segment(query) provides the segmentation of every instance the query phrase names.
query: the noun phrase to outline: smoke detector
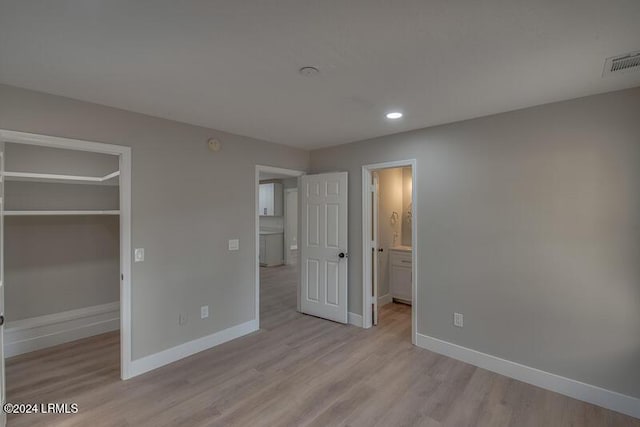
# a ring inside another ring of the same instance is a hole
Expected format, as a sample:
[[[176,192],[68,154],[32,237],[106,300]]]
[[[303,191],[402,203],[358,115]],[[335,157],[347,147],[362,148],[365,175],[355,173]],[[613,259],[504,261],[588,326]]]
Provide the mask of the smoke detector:
[[[619,55],[612,57],[606,59],[603,73],[603,77],[614,74],[620,74],[635,71],[640,71],[640,50],[635,52]]]

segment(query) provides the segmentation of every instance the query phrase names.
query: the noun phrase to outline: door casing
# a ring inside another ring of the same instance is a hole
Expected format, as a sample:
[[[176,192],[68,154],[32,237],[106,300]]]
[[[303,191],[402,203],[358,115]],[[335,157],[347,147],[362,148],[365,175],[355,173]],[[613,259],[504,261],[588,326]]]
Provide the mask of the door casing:
[[[416,345],[417,329],[417,320],[419,307],[418,294],[418,261],[419,243],[417,238],[419,217],[418,212],[419,207],[417,193],[418,184],[417,179],[417,162],[415,158],[406,160],[390,161],[362,166],[362,273],[363,328],[370,328],[373,324],[373,296],[372,257],[367,255],[371,254],[372,246],[368,230],[372,229],[373,220],[372,195],[371,187],[372,179],[372,174],[375,170],[400,167],[411,167],[412,171],[412,290],[412,331],[411,335],[412,343]]]
[[[0,130],[0,142],[23,144],[115,155],[119,156],[120,180],[120,267],[121,271],[120,292],[120,349],[121,379],[125,380],[131,377],[131,345],[131,260],[132,256],[131,245],[131,147],[44,135],[4,130]]]

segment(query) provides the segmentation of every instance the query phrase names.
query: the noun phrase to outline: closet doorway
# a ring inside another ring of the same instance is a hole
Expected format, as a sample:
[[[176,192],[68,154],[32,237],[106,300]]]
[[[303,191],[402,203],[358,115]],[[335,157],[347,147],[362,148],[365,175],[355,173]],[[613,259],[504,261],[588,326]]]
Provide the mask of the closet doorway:
[[[131,151],[128,147],[10,131],[0,130],[0,150],[2,158],[0,190],[2,194],[0,209],[2,228],[0,307],[6,320],[0,331],[2,402],[19,400],[19,396],[5,395],[5,359],[11,357],[37,364],[38,355],[47,355],[49,347],[60,345],[73,348],[77,339],[90,340],[108,336],[112,344],[97,353],[114,351],[106,356],[111,362],[111,369],[119,369],[121,380],[131,377],[131,284]],[[83,353],[71,351],[74,360],[82,364]],[[16,389],[9,383],[9,390]]]
[[[417,257],[416,202],[416,164],[415,160],[382,163],[363,166],[363,302],[363,327],[368,328],[392,319],[407,325],[411,324],[411,340],[415,345],[417,309],[416,299],[417,295]]]

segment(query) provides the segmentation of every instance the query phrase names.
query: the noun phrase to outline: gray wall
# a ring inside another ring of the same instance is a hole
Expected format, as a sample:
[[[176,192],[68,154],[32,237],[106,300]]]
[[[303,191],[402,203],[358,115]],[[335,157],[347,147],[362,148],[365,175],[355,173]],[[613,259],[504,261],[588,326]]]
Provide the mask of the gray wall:
[[[118,156],[73,150],[61,149],[22,144],[6,143],[5,150],[5,170],[9,172],[30,172],[69,175],[92,176],[101,177],[119,170],[119,161]],[[108,183],[117,185],[117,180],[109,180]]]
[[[132,146],[132,246],[145,248],[146,262],[132,264],[132,352],[136,359],[250,320],[254,319],[255,275],[254,263],[255,251],[255,164],[261,164],[300,170],[308,169],[308,153],[297,149],[213,130],[36,92],[0,85],[0,128]],[[222,140],[222,150],[216,154],[208,151],[206,142],[211,136]],[[240,239],[240,251],[227,252],[227,239]],[[210,305],[210,317],[200,321],[200,305]],[[188,321],[183,327],[178,325],[179,312],[187,313]]]
[[[110,185],[67,184],[59,183],[33,182],[5,181],[5,210],[119,210],[119,187]]]
[[[4,243],[5,301],[7,322],[91,306],[119,301],[119,218],[115,216],[47,216],[22,217],[6,216],[5,221],[5,239]],[[119,187],[110,185],[63,184],[59,183],[5,181],[5,210],[114,210],[119,208]],[[46,167],[54,167],[70,159],[51,157]],[[14,165],[16,151],[6,150],[6,165]],[[70,162],[67,173],[75,168],[82,168],[85,162]],[[24,167],[34,165],[24,156]],[[9,169],[13,171],[26,171],[23,167]],[[46,168],[36,169],[30,171],[45,172]],[[36,164],[39,156],[35,155],[33,159]]]
[[[418,229],[418,332],[523,364],[640,398],[640,181],[640,88],[557,103],[320,150],[311,152],[312,172],[344,170],[350,172],[349,233],[350,254],[349,310],[361,314],[361,164],[416,158],[419,217],[413,219]],[[452,312],[464,313],[465,328],[453,328]]]
[[[10,216],[5,218],[5,314],[8,322],[85,307],[119,301],[119,216],[45,216],[23,217]]]

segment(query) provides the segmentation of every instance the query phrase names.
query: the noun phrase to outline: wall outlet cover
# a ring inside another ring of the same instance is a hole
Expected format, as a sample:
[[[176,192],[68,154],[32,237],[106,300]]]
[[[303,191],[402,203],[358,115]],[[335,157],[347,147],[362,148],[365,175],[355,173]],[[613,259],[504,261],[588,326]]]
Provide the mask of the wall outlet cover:
[[[178,317],[178,323],[179,325],[183,325],[187,323],[187,315],[185,314],[180,313]]]
[[[201,319],[208,318],[209,316],[209,306],[207,305],[203,306],[201,306]]]
[[[459,313],[454,313],[454,326],[462,328],[463,326],[463,314]]]
[[[239,250],[239,239],[230,239],[228,242],[228,250],[231,251],[235,251]]]
[[[145,256],[145,252],[144,248],[136,248],[134,251],[134,262],[140,262],[144,261]]]

